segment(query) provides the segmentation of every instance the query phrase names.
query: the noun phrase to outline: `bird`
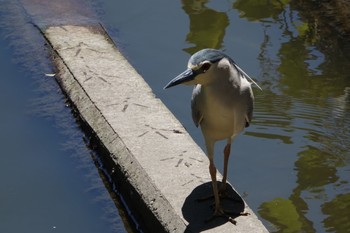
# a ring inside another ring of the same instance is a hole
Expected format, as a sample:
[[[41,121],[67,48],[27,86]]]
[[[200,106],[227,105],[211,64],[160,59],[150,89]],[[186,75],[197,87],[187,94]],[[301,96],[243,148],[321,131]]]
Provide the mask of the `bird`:
[[[209,169],[214,197],[214,210],[213,217],[220,216],[226,216],[225,210],[222,207],[220,201],[220,194],[226,193],[227,181],[228,164],[231,148],[231,144],[237,135],[250,125],[252,120],[254,103],[254,97],[251,85],[254,84],[261,90],[260,86],[251,78],[236,64],[232,58],[219,50],[207,48],[194,53],[190,58],[186,70],[171,80],[164,88],[165,89],[176,86],[180,84],[189,85],[194,85],[191,101],[192,118],[196,127],[200,127],[204,138],[206,150],[209,161]],[[222,184],[220,190],[218,188],[216,175],[217,171],[214,161],[214,146],[216,141],[226,140],[226,145],[224,149],[224,167],[222,180]]]

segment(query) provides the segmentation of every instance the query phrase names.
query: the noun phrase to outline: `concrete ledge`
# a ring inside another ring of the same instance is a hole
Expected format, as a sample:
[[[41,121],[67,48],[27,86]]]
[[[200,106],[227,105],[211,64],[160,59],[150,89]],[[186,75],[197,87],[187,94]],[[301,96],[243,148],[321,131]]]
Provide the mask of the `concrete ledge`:
[[[207,158],[178,121],[163,104],[160,100],[156,98],[147,84],[121,54],[100,26],[56,26],[45,29],[44,34],[54,52],[54,60],[59,70],[57,78],[62,88],[67,94],[79,112],[80,116],[93,131],[109,156],[104,159],[109,162],[107,167],[114,182],[141,225],[153,232],[197,232],[201,231],[216,232],[268,232],[263,225],[235,191],[231,190],[237,201],[225,204],[237,212],[244,211],[250,212],[250,216],[236,216],[236,226],[224,219],[218,219],[207,224],[203,221],[211,215],[210,202],[196,202],[197,197],[204,196],[211,192]]]

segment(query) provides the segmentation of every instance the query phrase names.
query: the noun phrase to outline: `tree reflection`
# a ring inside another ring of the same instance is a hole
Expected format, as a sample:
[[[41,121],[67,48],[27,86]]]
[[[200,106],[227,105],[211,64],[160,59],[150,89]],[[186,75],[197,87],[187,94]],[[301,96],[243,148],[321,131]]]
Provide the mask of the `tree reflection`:
[[[289,3],[290,0],[236,0],[232,7],[240,11],[241,17],[247,18],[249,20],[254,21],[258,20],[259,21],[270,18],[277,19],[280,13],[284,11],[284,9],[285,5]]]
[[[288,199],[277,197],[270,201],[262,203],[259,209],[259,214],[277,227],[276,232],[315,232],[322,228],[321,223],[327,231],[344,232],[350,228],[349,222],[344,216],[350,216],[349,195],[350,189],[343,188],[348,182],[345,175],[338,172],[344,167],[349,166],[350,162],[349,146],[350,108],[349,91],[350,81],[349,77],[350,69],[348,65],[349,59],[350,38],[343,35],[350,35],[350,21],[348,17],[350,4],[346,15],[343,8],[338,16],[332,1],[307,1],[299,0],[283,1],[237,0],[232,6],[239,11],[241,16],[251,21],[260,21],[264,31],[264,39],[261,45],[261,51],[258,57],[262,71],[261,76],[264,83],[265,90],[262,97],[263,101],[256,106],[258,127],[278,127],[291,129],[288,136],[282,135],[289,140],[281,140],[286,144],[293,143],[301,134],[304,142],[299,144],[300,151],[293,167],[296,172],[296,185]],[[280,39],[276,38],[276,33],[269,29],[274,24],[278,24]],[[248,132],[258,137],[268,138],[267,134]],[[268,120],[266,111],[274,114],[273,120]],[[324,11],[324,7],[329,7],[327,17],[323,17]],[[278,100],[288,100],[284,104],[280,101],[278,108],[274,103]],[[287,123],[279,119],[290,119]],[[336,22],[332,27],[329,22]],[[317,213],[318,207],[322,213]],[[313,219],[319,219],[319,224]],[[334,16],[329,13],[332,9]],[[292,134],[298,132],[299,136]],[[273,49],[278,52],[273,54]],[[299,124],[292,121],[300,121]],[[307,214],[313,212],[312,216]]]
[[[342,203],[349,202],[349,189],[344,188],[348,183],[346,176],[349,172],[350,152],[350,89],[349,68],[350,40],[350,23],[343,23],[349,21],[342,10],[339,15],[331,16],[327,10],[327,17],[323,17],[324,7],[332,6],[332,1],[274,0],[236,0],[232,6],[239,11],[241,16],[251,21],[260,22],[264,33],[258,57],[261,70],[259,79],[263,82],[264,92],[256,96],[255,117],[255,130],[245,133],[254,137],[281,141],[284,144],[294,144],[298,151],[295,156],[294,170],[296,174],[295,186],[288,197],[275,197],[270,201],[262,203],[259,209],[259,214],[278,228],[276,232],[314,232],[322,230],[341,232],[349,228],[348,222],[336,216],[350,216],[349,206],[345,209],[341,208]],[[216,11],[205,6],[209,1],[182,0],[183,8],[190,18],[190,30],[185,41],[194,46],[183,49],[190,54],[207,47],[222,48],[223,41],[229,22],[228,13]],[[336,24],[328,25],[327,19]],[[342,168],[347,168],[346,172],[339,172]]]
[[[315,232],[312,228],[312,223],[304,217],[302,213],[297,209],[293,201],[287,199],[281,198],[276,198],[271,201],[263,203],[260,207],[259,213],[263,218],[267,219],[273,223],[280,229],[275,232],[296,232],[294,233],[301,232]]]
[[[190,54],[192,54],[202,49],[207,48],[214,48],[218,49],[222,47],[222,43],[225,33],[226,28],[229,24],[229,20],[226,13],[216,11],[205,6],[208,0],[182,0],[183,8],[186,13],[190,19],[190,30],[187,36],[186,41],[194,45],[191,47],[183,49]]]
[[[299,12],[299,13],[307,23],[307,30],[308,38],[312,40],[326,55],[332,55],[332,57],[337,58],[338,62],[344,62],[347,60],[342,58],[345,57],[350,58],[350,20],[349,16],[350,6],[350,1],[336,0],[310,1],[302,0],[293,0],[291,3],[291,7]]]
[[[350,203],[350,193],[346,194],[341,194],[335,197],[332,201],[324,203],[322,206],[322,211],[328,216],[323,222],[328,232],[338,232],[340,233],[349,231],[350,227],[349,215]]]

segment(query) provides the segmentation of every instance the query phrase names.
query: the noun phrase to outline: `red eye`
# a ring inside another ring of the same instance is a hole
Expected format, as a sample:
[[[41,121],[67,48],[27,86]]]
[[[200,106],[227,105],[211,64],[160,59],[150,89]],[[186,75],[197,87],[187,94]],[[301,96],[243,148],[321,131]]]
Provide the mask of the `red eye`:
[[[201,67],[201,68],[204,73],[208,70],[209,70],[209,69],[211,65],[210,63],[204,63]]]

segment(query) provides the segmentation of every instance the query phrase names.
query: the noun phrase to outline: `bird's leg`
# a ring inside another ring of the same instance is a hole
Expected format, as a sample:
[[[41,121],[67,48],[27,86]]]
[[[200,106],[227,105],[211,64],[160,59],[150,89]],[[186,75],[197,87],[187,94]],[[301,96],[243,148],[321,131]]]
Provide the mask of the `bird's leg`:
[[[231,143],[227,143],[224,150],[224,171],[222,181],[222,185],[218,191],[219,195],[219,198],[224,198],[231,199],[235,201],[237,201],[233,198],[230,198],[228,193],[227,192],[226,187],[227,189],[227,178],[228,168],[228,164],[231,148]],[[209,196],[198,199],[198,201],[205,201],[214,197],[215,199],[215,195],[209,195]],[[215,168],[213,160],[211,163]],[[214,173],[214,171],[212,171],[210,170],[211,173],[210,174]],[[216,167],[215,169],[215,174],[216,174]],[[216,180],[216,176],[215,177],[215,182]],[[213,178],[212,179],[213,181]]]
[[[209,155],[209,171],[211,176],[212,182],[212,186],[214,197],[215,202],[214,205],[214,212],[211,218],[210,218],[205,221],[208,222],[216,218],[217,217],[221,217],[225,218],[232,223],[234,224],[237,222],[229,215],[244,215],[244,213],[238,213],[230,211],[223,210],[220,203],[220,199],[216,176],[217,172],[214,162],[213,158],[212,153],[208,153]],[[227,165],[230,152],[230,144],[228,144],[225,148],[225,166],[224,173],[223,182],[226,186],[227,172]],[[206,199],[201,199],[204,200]]]
[[[209,171],[211,176],[212,181],[212,185],[215,202],[214,216],[219,216],[224,215],[224,212],[221,207],[220,202],[219,194],[217,185],[216,174],[216,167],[215,167],[213,159],[210,159]]]
[[[220,193],[222,196],[226,196],[226,187],[228,168],[228,164],[231,148],[231,144],[229,143],[225,146],[224,153],[224,169],[222,181],[222,187],[220,189]]]
[[[229,158],[231,150],[231,143],[227,143],[224,150],[224,169],[222,181],[222,186],[220,187],[219,194],[221,198],[224,198],[229,199],[233,201],[237,201],[235,198],[231,197],[230,196],[227,190],[227,182],[228,164]]]
[[[210,162],[209,169],[212,181],[212,186],[214,195],[215,203],[215,207],[213,215],[208,219],[205,221],[207,222],[211,221],[216,218],[218,217],[222,217],[228,219],[226,220],[232,223],[232,224],[236,224],[236,220],[232,217],[229,215],[241,215],[241,213],[237,214],[236,212],[226,211],[223,210],[220,203],[219,193],[218,190],[216,176],[216,168],[214,164],[213,159],[210,159]]]

